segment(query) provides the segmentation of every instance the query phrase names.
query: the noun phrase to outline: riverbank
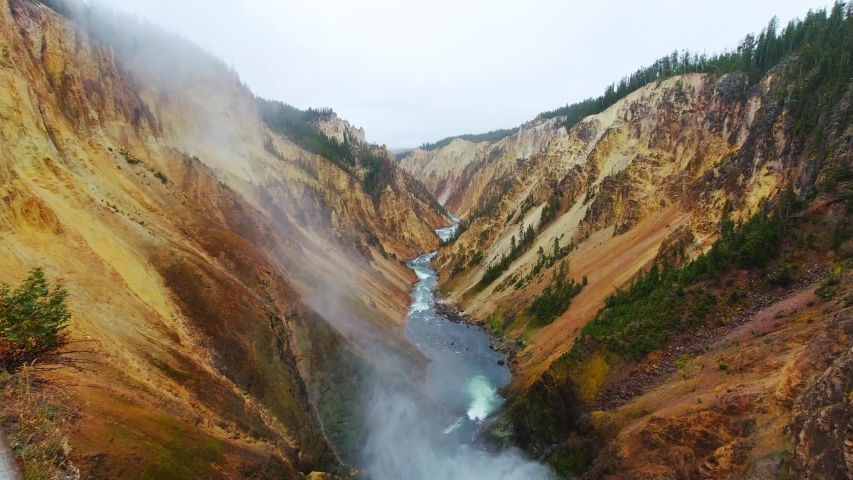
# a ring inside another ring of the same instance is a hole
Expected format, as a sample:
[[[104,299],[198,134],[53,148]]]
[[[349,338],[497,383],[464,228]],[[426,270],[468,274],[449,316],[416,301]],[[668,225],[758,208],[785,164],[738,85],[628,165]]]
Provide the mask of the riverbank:
[[[494,350],[506,356],[509,368],[512,375],[516,375],[516,369],[518,364],[517,355],[523,346],[523,342],[511,340],[493,331],[485,321],[473,317],[465,312],[459,305],[446,299],[440,298],[436,298],[435,308],[438,313],[454,323],[463,324],[480,328],[490,338],[490,349]]]

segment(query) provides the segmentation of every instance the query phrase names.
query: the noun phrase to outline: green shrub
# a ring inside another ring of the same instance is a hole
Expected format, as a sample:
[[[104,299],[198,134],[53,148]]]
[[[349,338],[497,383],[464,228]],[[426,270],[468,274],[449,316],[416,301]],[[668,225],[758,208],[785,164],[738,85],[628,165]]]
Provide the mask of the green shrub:
[[[792,270],[790,266],[786,265],[781,269],[774,275],[772,275],[769,279],[771,283],[782,286],[789,286],[793,281]]]
[[[565,280],[568,273],[568,267],[564,261],[555,273],[552,281],[539,296],[535,297],[527,311],[536,319],[536,325],[546,325],[551,323],[568,309],[574,297],[578,295],[586,285],[587,281],[585,277],[582,282],[578,283],[571,279]]]
[[[123,148],[120,148],[119,151],[125,158],[128,163],[129,164],[134,165],[142,163],[140,159],[136,157],[127,150]]]
[[[70,317],[65,301],[69,293],[59,284],[51,289],[40,267],[30,271],[29,277],[13,292],[9,285],[0,283],[0,368],[10,372],[16,372],[24,364],[33,362],[44,356],[55,354],[67,342],[64,330]]]
[[[825,300],[829,299],[835,296],[840,281],[838,277],[834,275],[832,275],[824,281],[821,286],[816,289],[814,293],[819,297]]]
[[[675,366],[677,369],[681,369],[685,367],[689,362],[691,358],[687,355],[682,355],[682,356],[678,358],[675,362]]]

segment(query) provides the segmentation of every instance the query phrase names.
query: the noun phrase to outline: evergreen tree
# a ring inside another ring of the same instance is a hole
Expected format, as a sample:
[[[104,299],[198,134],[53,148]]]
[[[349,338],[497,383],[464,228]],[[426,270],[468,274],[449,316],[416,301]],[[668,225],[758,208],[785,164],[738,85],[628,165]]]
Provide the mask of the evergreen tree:
[[[51,289],[40,267],[30,271],[30,276],[13,292],[8,285],[0,283],[0,371],[14,372],[26,363],[30,363],[46,355],[56,352],[66,342],[64,331],[71,316],[65,303],[68,293],[61,284]]]
[[[803,20],[793,20],[779,33],[778,20],[775,16],[757,36],[752,34],[745,36],[734,51],[726,51],[713,56],[691,54],[686,50],[680,54],[676,51],[624,77],[619,81],[605,88],[603,95],[540,114],[539,118],[565,117],[563,123],[569,129],[587,116],[599,113],[639,88],[675,75],[687,73],[706,73],[718,75],[736,72],[745,74],[741,87],[741,100],[745,100],[749,88],[761,81],[769,70],[787,60],[785,71],[786,83],[793,88],[785,89],[783,101],[797,121],[797,133],[806,134],[814,130],[823,112],[827,112],[843,95],[853,73],[853,28],[850,21],[853,16],[853,3],[836,2],[830,10],[810,11]]]

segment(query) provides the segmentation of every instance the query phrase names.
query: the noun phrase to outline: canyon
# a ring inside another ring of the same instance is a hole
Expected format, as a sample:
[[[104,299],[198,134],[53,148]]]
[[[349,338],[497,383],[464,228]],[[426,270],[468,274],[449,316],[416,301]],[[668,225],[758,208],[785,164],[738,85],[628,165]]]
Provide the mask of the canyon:
[[[545,113],[487,142],[454,139],[393,155],[331,110],[302,110],[256,96],[227,64],[185,39],[117,11],[57,0],[0,0],[0,282],[16,286],[36,267],[68,290],[69,342],[62,366],[34,363],[16,372],[0,372],[0,423],[25,478],[555,478],[847,478],[852,473],[853,336],[853,199],[853,91],[847,78],[853,16],[847,6],[808,15],[806,26],[844,33],[833,61],[810,61],[817,47],[796,52],[771,65],[710,72],[696,61],[600,102],[600,109],[573,122],[571,108]]]

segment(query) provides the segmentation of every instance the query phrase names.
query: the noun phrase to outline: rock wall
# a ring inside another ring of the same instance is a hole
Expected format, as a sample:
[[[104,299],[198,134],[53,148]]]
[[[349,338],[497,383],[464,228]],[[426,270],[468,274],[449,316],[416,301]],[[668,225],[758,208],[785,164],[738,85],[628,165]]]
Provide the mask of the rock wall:
[[[319,129],[330,138],[334,138],[343,144],[345,138],[355,144],[366,144],[367,142],[364,129],[355,127],[345,120],[339,118],[335,113],[327,118],[322,119],[318,124]]]
[[[417,371],[422,365],[418,354],[400,335],[413,274],[399,261],[435,248],[439,242],[432,229],[446,224],[427,193],[409,188],[411,180],[402,170],[376,199],[364,194],[360,179],[268,130],[259,117],[253,95],[227,66],[184,40],[94,6],[86,16],[69,18],[30,0],[3,0],[0,4],[0,263],[3,283],[18,284],[33,267],[43,267],[49,279],[64,282],[70,294],[72,339],[87,343],[93,371],[57,370],[51,378],[70,387],[76,419],[67,430],[70,462],[89,478],[114,478],[175,472],[195,476],[300,478],[313,470],[346,471],[340,463],[355,437],[341,417],[352,415],[359,377],[350,372],[367,370],[378,351],[398,356],[402,370]],[[338,120],[348,134],[363,141],[363,133]],[[269,139],[278,149],[277,155],[264,148]]]
[[[774,72],[752,90],[746,102],[727,93],[730,76],[719,78],[696,74],[678,76],[649,85],[629,95],[598,115],[588,117],[568,131],[555,120],[531,122],[514,135],[493,144],[480,144],[481,158],[448,170],[446,160],[452,145],[433,152],[423,152],[403,160],[403,167],[454,186],[445,205],[476,218],[456,243],[440,250],[435,263],[451,299],[461,302],[469,312],[482,319],[499,314],[510,335],[523,335],[525,322],[514,323],[532,297],[541,292],[552,276],[548,268],[532,276],[539,250],[551,253],[555,242],[578,247],[566,257],[575,280],[587,275],[589,284],[560,318],[531,336],[522,356],[520,383],[537,376],[570,345],[580,326],[596,312],[614,286],[622,286],[655,257],[662,243],[677,231],[690,230],[693,243],[682,247],[693,252],[702,251],[714,237],[725,204],[730,202],[735,220],[745,219],[787,188],[799,189],[805,175],[782,110],[764,107]],[[535,243],[496,280],[484,288],[476,287],[486,268],[508,253],[520,224],[537,229]],[[438,182],[426,183],[436,195]],[[547,208],[557,210],[549,217],[542,212]]]

